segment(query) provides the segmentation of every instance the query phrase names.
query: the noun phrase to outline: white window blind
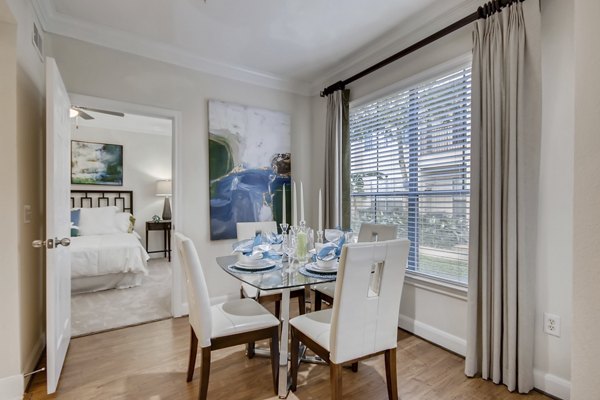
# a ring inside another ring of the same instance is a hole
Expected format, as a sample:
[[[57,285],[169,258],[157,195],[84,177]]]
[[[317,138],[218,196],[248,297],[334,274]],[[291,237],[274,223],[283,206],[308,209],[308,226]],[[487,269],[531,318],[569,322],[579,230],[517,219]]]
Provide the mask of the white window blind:
[[[362,222],[371,222],[398,225],[398,237],[407,237],[411,242],[408,265],[409,270],[435,278],[461,284],[467,284],[467,266],[469,222],[471,94],[471,66],[463,66],[411,87],[350,109],[351,175],[351,227],[357,233]]]

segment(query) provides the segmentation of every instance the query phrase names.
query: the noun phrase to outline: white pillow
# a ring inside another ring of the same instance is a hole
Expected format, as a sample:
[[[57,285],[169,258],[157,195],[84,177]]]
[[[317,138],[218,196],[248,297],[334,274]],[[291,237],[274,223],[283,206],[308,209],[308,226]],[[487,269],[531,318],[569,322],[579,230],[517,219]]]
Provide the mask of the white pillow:
[[[120,232],[115,222],[115,218],[118,210],[117,206],[108,206],[110,207],[86,208],[81,208],[79,227],[79,232],[80,236],[99,235],[111,234]]]
[[[132,233],[133,231],[133,223],[132,219],[133,217],[131,213],[123,212],[118,212],[115,217],[115,222],[117,227],[120,232],[127,233]]]

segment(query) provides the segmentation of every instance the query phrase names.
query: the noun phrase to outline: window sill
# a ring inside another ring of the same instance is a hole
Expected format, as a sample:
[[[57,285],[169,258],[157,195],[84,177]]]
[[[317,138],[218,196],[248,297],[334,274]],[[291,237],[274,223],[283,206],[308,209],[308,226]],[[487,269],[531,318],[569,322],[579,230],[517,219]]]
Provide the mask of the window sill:
[[[468,288],[464,286],[441,281],[418,274],[408,270],[407,269],[404,283],[416,287],[426,290],[462,300],[467,301]]]

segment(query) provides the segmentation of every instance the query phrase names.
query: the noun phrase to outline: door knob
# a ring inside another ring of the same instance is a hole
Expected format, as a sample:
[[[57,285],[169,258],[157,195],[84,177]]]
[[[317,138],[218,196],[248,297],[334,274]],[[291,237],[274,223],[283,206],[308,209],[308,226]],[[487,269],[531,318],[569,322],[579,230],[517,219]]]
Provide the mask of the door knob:
[[[39,248],[46,247],[51,250],[54,246],[54,240],[52,239],[48,239],[50,240],[35,240],[32,242],[32,246],[35,248]]]
[[[65,238],[61,239],[55,238],[54,241],[54,245],[56,246],[61,245],[65,247],[69,246],[71,242],[69,238]]]
[[[35,248],[40,248],[45,247],[49,249],[51,249],[61,245],[65,247],[69,246],[71,242],[69,238],[57,239],[59,238],[53,238],[55,239],[41,240],[34,240],[31,245]]]

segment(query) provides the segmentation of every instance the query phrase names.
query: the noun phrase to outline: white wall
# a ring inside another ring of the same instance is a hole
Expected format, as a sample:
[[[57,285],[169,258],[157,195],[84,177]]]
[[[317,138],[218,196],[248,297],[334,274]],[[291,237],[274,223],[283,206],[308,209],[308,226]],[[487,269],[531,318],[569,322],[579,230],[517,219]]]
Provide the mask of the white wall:
[[[210,241],[209,232],[208,132],[207,103],[209,99],[214,99],[265,108],[290,113],[292,122],[292,161],[294,178],[303,180],[309,188],[311,184],[311,169],[309,160],[310,140],[310,119],[309,98],[226,79],[74,40],[50,34],[52,51],[65,82],[68,92],[180,111],[182,116],[182,140],[179,148],[182,166],[182,199],[183,226],[175,227],[189,235],[196,245],[206,273],[211,297],[224,296],[239,296],[239,283],[221,271],[214,258],[231,252],[231,241]],[[307,202],[307,214],[312,212]]]
[[[543,79],[543,119],[538,216],[539,230],[536,272],[536,283],[531,287],[536,293],[536,313],[534,362],[536,387],[564,399],[569,398],[571,321],[570,316],[572,292],[570,287],[572,267],[573,241],[572,237],[573,115],[573,66],[572,53],[573,41],[572,2],[561,0],[544,0],[543,4],[542,25]],[[399,326],[464,355],[466,340],[466,300],[464,294],[453,290],[445,294],[433,286],[409,280],[404,285]],[[472,47],[471,30],[467,27],[350,85],[351,100],[359,99],[427,69],[470,52]],[[325,109],[327,101],[315,96],[312,100],[313,130],[313,144],[316,156],[313,160],[314,188],[323,185],[323,161]],[[542,320],[544,311],[562,316],[562,333],[560,338],[551,337],[543,333]],[[357,72],[350,67],[347,73],[330,80],[342,79]]]
[[[577,400],[598,399],[600,394],[600,344],[598,340],[600,329],[600,180],[598,176],[600,169],[600,78],[598,74],[600,70],[600,48],[597,41],[600,36],[600,25],[597,20],[600,13],[600,2],[594,1],[574,0],[575,50],[575,96],[574,207],[574,231],[573,306],[572,399]]]
[[[164,198],[155,196],[156,180],[171,178],[171,145],[172,139],[171,135],[144,133],[84,126],[80,125],[78,129],[72,128],[72,139],[76,140],[123,145],[123,186],[71,185],[72,189],[109,190],[132,190],[134,195],[134,214],[136,218],[135,231],[142,236],[142,241],[145,247],[145,222],[151,220],[153,215],[161,216],[164,202]],[[149,233],[150,251],[163,249],[163,237],[160,231],[153,231]],[[155,257],[162,257],[162,253],[150,254]]]
[[[31,44],[34,15],[29,1],[0,1],[0,21],[13,21],[17,24],[0,23],[0,51],[2,55],[0,63],[0,109],[2,125],[2,142],[4,153],[0,162],[3,185],[1,208],[3,212],[3,232],[0,236],[0,252],[4,255],[0,272],[0,317],[3,325],[0,331],[0,398],[21,398],[25,382],[23,375],[33,370],[43,348],[45,324],[43,251],[35,251],[31,246],[31,240],[42,238],[44,227],[43,190],[44,97],[44,66]],[[23,208],[26,204],[31,206],[32,213],[29,223],[24,222]]]
[[[3,228],[0,233],[0,251],[3,255],[2,268],[0,268],[0,292],[2,296],[0,303],[0,315],[4,325],[0,331],[0,396],[7,398],[13,398],[23,384],[19,382],[20,364],[19,341],[19,328],[18,255],[15,250],[18,246],[18,241],[14,233],[18,228],[18,203],[17,192],[18,188],[17,177],[13,172],[16,168],[17,162],[17,150],[16,95],[17,91],[16,78],[16,25],[0,22],[0,29],[0,85],[0,117],[3,122],[2,137],[3,147],[7,153],[0,160],[0,173],[4,182],[2,194],[0,198],[0,206],[3,211]]]
[[[536,386],[564,399],[569,398],[569,393],[572,323],[571,325],[573,232],[572,228],[573,218],[573,184],[574,90],[573,1],[555,0],[545,0],[542,4],[542,115],[542,135],[539,185],[537,263],[535,274],[537,283],[536,289],[535,340],[534,361]],[[544,311],[561,316],[561,334],[559,338],[543,333],[543,315]]]

